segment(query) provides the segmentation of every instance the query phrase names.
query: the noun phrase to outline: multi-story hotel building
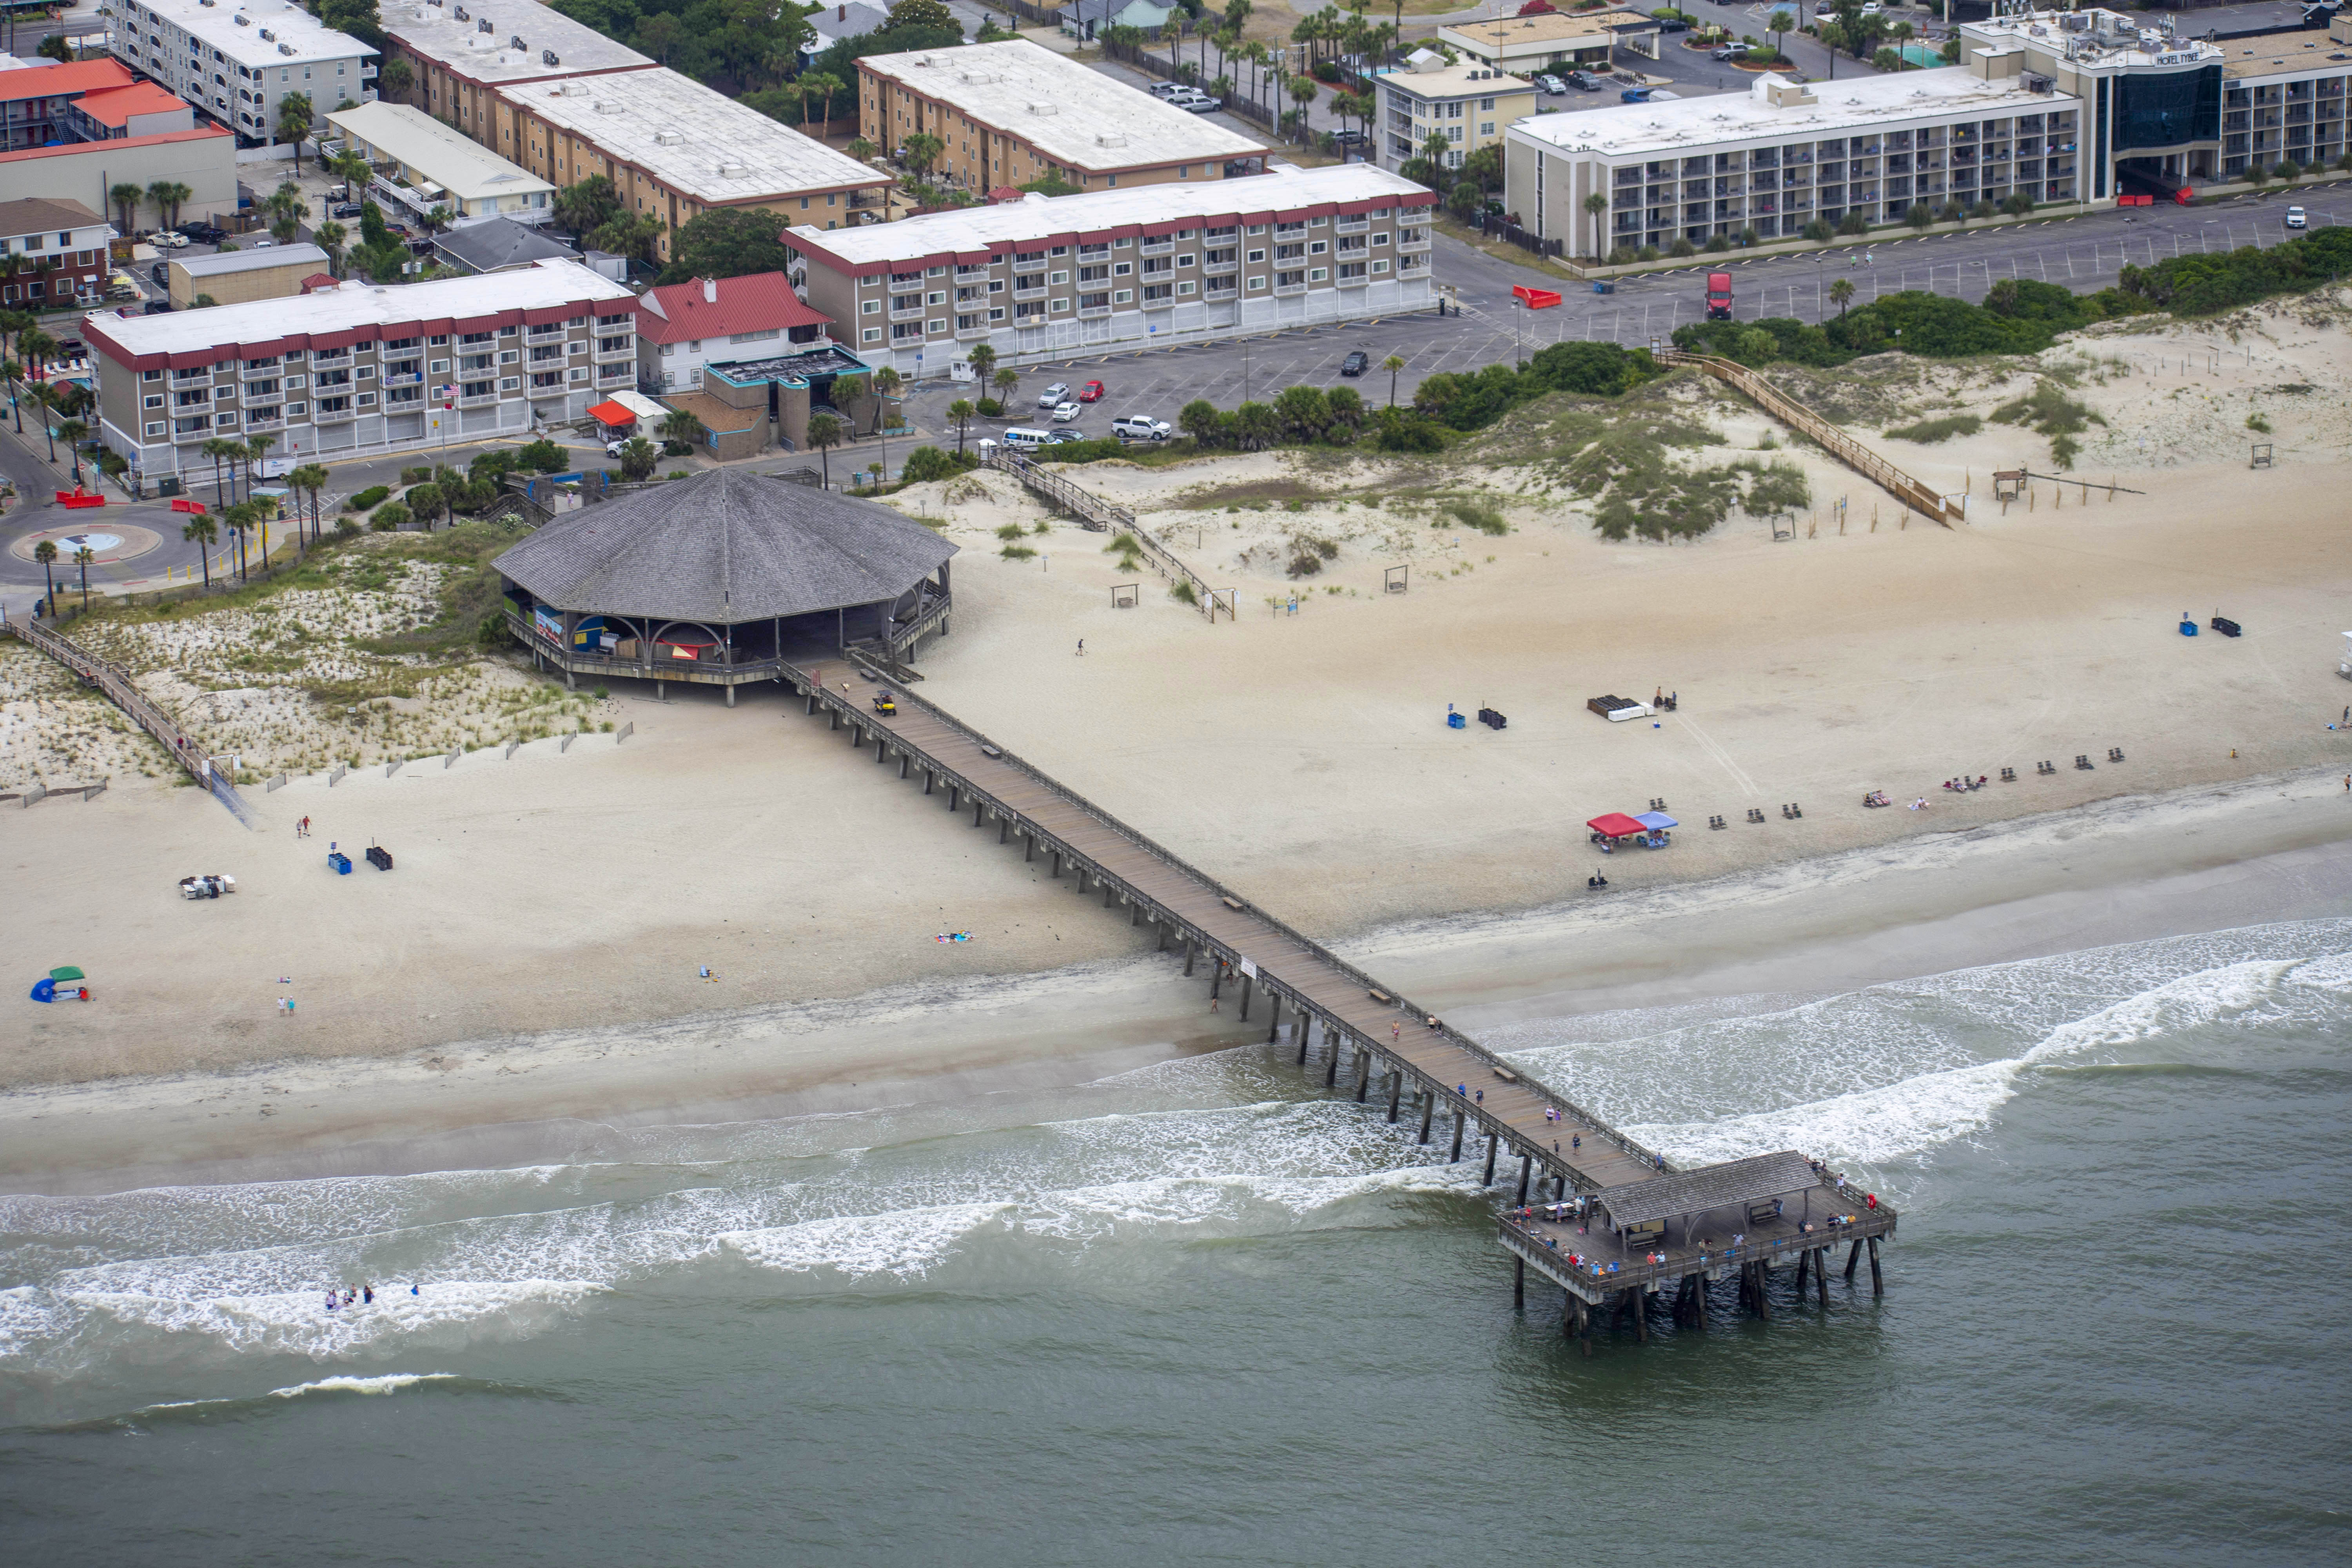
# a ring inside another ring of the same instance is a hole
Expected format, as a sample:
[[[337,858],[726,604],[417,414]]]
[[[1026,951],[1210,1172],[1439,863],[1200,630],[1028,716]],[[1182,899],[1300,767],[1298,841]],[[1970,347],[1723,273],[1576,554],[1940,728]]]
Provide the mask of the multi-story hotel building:
[[[553,260],[492,274],[391,288],[354,281],[300,296],[159,315],[90,314],[82,324],[96,363],[100,438],[145,476],[210,470],[199,449],[207,437],[273,434],[280,458],[403,448],[446,438],[468,439],[579,419],[598,398],[635,384],[635,299],[626,288],[574,262]]]
[[[857,59],[860,129],[862,137],[897,156],[913,134],[929,132],[943,144],[932,177],[977,191],[1019,186],[1052,176],[1087,192],[1159,183],[1209,181],[1263,171],[1265,147],[1024,38]]]
[[[109,49],[117,58],[151,77],[233,131],[243,145],[274,144],[279,103],[290,93],[308,95],[316,122],[338,107],[373,100],[377,69],[373,49],[360,40],[330,28],[291,0],[120,0]]]
[[[1420,156],[1423,143],[1433,134],[1445,140],[1444,166],[1459,169],[1469,153],[1501,142],[1509,124],[1536,113],[1536,90],[1529,81],[1495,68],[1479,65],[1448,65],[1443,57],[1428,50],[1415,50],[1401,68],[1383,68],[1373,72],[1378,98],[1377,145],[1381,164],[1393,170]]]
[[[388,0],[383,6],[381,26],[390,40],[387,56],[406,60],[413,79],[403,99],[505,158],[516,161],[514,113],[499,96],[500,90],[528,83],[654,68],[656,62],[549,6],[525,0]]]
[[[884,173],[666,68],[523,84],[500,89],[499,98],[512,114],[513,146],[504,155],[559,189],[596,174],[610,177],[631,211],[650,215],[665,227],[658,251],[667,259],[674,230],[705,211],[719,208],[757,209],[778,215],[780,226],[798,223],[826,228],[880,218],[882,195],[891,182]]]
[[[1178,342],[1426,308],[1431,300],[1431,190],[1375,166],[1361,163],[1303,170],[1279,164],[1265,175],[1192,185],[1168,184],[1054,198],[1038,195],[832,233],[802,226],[785,231],[806,300],[834,321],[833,336],[868,363],[934,374],[982,342],[1003,356],[1115,344]]]
[[[2084,104],[2049,84],[1957,67],[1801,85],[1777,75],[1759,78],[1749,93],[1622,106],[1527,119],[1510,127],[1506,142],[1506,202],[1535,234],[1564,241],[1571,254],[1607,254],[1615,249],[1753,234],[1764,240],[1798,234],[1816,219],[1834,225],[1853,214],[1874,225],[1901,220],[1914,204],[1968,206],[2024,195],[2038,204],[2083,200],[2084,162],[2078,151]],[[1585,210],[1596,193],[1608,203],[1601,215]]]

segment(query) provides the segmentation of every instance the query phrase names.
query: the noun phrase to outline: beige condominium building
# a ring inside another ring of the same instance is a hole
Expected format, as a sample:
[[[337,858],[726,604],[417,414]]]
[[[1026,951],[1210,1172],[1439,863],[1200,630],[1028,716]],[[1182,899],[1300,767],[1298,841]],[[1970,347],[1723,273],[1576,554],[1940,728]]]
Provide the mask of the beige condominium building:
[[[1502,132],[1515,121],[1536,113],[1536,91],[1528,80],[1487,65],[1448,65],[1441,55],[1425,49],[1413,51],[1402,68],[1384,68],[1375,72],[1378,99],[1376,139],[1380,163],[1392,170],[1421,155],[1421,149],[1433,134],[1444,139],[1444,166],[1458,169],[1470,153],[1502,142]]]
[[[468,439],[578,420],[605,394],[635,385],[636,304],[630,290],[573,261],[551,260],[499,273],[395,287],[351,282],[300,296],[157,315],[93,312],[82,323],[97,373],[100,438],[146,477],[210,469],[200,450],[205,438],[273,435],[276,457],[398,450],[447,438]]]
[[[871,365],[892,364],[904,374],[939,374],[983,342],[1003,356],[1121,345],[1175,343],[1427,308],[1431,301],[1431,190],[1376,166],[1358,163],[1306,170],[1279,163],[1267,174],[1194,184],[1161,184],[1052,198],[1041,195],[833,233],[803,227],[786,231],[804,299],[834,321],[833,337]]]
[[[458,219],[503,216],[521,223],[545,223],[551,216],[554,186],[410,105],[381,101],[330,114],[327,121],[345,146],[365,157],[375,171],[371,186],[420,220],[437,208]]]
[[[664,226],[657,251],[667,259],[675,229],[709,209],[759,209],[778,215],[782,225],[809,224],[821,229],[880,219],[882,196],[891,181],[881,172],[666,68],[508,87],[499,95],[513,115],[514,162],[560,188],[600,174],[612,179],[628,210],[651,216]]]
[[[976,191],[1024,185],[1051,175],[1087,192],[1161,183],[1210,181],[1263,171],[1265,149],[1262,144],[1024,39],[859,58],[856,62],[861,136],[897,157],[919,132],[943,143],[933,177]]]
[[[1969,205],[2023,194],[2038,204],[2081,200],[2083,175],[2077,147],[2084,106],[2076,98],[2012,78],[1989,79],[1958,67],[1801,84],[1779,75],[1758,78],[1750,92],[1533,117],[1509,127],[1506,145],[1506,202],[1532,231],[1581,255],[1754,233],[1760,240],[1797,235],[1816,219],[1833,225],[1853,214],[1874,225],[1900,221],[1914,204]],[[1587,213],[1586,202],[1598,193],[1608,204],[1602,214]]]
[[[1618,49],[1654,60],[1660,56],[1659,22],[1634,9],[1614,8],[1573,14],[1558,12],[1441,26],[1436,38],[1473,62],[1522,75],[1565,68],[1609,68]]]
[[[169,258],[166,274],[170,301],[175,310],[192,310],[201,297],[220,307],[301,294],[306,280],[331,271],[327,251],[314,244],[302,243],[262,248]]]
[[[654,68],[656,62],[536,0],[386,0],[380,9],[381,26],[388,39],[386,56],[406,61],[413,79],[400,98],[506,158],[516,159],[513,120],[499,94],[502,89],[533,82]]]

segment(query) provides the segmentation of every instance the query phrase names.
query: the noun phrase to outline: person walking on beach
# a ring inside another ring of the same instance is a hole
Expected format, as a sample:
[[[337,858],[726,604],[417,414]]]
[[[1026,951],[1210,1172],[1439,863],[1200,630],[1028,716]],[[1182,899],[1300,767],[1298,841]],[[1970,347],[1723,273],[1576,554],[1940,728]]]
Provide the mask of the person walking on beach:
[[[1084,639],[1079,637],[1076,644],[1076,657],[1085,657]]]

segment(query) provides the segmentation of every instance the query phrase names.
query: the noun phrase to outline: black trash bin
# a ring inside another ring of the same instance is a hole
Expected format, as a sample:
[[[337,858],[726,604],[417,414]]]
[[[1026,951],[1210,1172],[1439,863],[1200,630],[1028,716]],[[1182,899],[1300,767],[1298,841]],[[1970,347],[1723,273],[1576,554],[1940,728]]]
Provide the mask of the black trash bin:
[[[365,857],[369,863],[380,870],[388,871],[393,868],[393,858],[387,850],[378,846],[372,846],[365,851]]]

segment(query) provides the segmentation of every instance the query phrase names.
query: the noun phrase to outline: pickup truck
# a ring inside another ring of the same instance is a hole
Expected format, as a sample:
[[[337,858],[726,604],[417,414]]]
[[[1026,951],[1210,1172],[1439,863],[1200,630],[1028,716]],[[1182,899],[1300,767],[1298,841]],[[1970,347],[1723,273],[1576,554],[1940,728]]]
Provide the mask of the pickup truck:
[[[1170,438],[1173,431],[1166,422],[1146,416],[1134,415],[1114,419],[1111,427],[1113,435],[1121,441],[1164,441]]]

